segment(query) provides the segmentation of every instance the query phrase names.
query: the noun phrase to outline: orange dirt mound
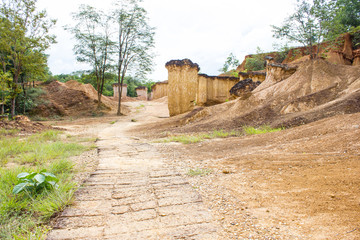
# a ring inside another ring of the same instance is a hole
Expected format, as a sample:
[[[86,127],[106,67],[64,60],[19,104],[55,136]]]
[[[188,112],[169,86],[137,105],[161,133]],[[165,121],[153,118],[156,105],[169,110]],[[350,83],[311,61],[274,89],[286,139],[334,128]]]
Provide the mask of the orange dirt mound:
[[[48,103],[39,106],[33,110],[31,114],[43,117],[48,117],[56,115],[59,116],[92,116],[100,114],[115,112],[117,108],[117,102],[105,96],[102,96],[100,110],[98,107],[98,100],[97,91],[89,84],[82,84],[76,81],[72,80],[65,83],[55,81],[43,87],[47,93],[44,98]],[[122,113],[128,113],[129,111],[126,107],[122,106]]]

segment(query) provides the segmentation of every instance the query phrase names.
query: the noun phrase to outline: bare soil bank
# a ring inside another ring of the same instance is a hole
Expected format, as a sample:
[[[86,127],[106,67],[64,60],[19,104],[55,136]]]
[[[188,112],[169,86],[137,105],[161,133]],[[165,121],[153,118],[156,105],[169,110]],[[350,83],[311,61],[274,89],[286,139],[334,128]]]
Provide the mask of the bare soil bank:
[[[225,139],[216,139],[194,144],[163,143],[154,145],[169,159],[186,173],[190,169],[209,169],[213,172],[206,176],[188,177],[193,186],[202,194],[204,200],[222,226],[224,239],[360,239],[360,193],[359,189],[360,183],[360,113],[338,115],[300,126],[274,133]],[[130,131],[134,135],[144,137],[149,141],[165,135],[167,131],[182,132],[181,126],[174,127],[173,123],[174,119],[164,119],[161,124],[148,123],[144,122]]]

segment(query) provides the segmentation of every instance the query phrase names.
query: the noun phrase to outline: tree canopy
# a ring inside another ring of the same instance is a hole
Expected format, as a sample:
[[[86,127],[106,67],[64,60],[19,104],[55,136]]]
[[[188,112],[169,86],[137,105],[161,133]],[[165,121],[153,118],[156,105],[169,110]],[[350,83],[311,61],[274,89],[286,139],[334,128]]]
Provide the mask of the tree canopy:
[[[225,73],[235,68],[236,70],[237,66],[241,63],[240,62],[233,53],[230,53],[225,62],[223,66],[219,71],[223,73]]]
[[[151,51],[154,46],[154,28],[149,26],[146,11],[139,4],[142,0],[119,0],[114,3],[113,11],[107,14],[87,5],[82,5],[77,13],[73,15],[76,25],[68,28],[75,36],[77,43],[74,49],[78,61],[89,63],[93,69],[92,71],[97,80],[97,89],[100,102],[106,80],[106,74],[116,72],[120,95],[125,78],[129,72],[136,78],[144,78],[152,69],[152,63],[153,56]],[[121,98],[119,98],[117,115],[121,115]]]
[[[308,48],[308,52],[312,58],[316,57],[320,48],[320,43],[326,40],[332,40],[339,36],[339,34],[344,33],[358,26],[360,22],[360,2],[357,0],[298,0],[296,7],[295,12],[286,18],[282,26],[273,26],[274,38],[286,39],[292,42],[301,44]],[[318,45],[317,49],[313,48],[314,45]]]
[[[30,79],[43,79],[47,71],[47,59],[44,51],[53,43],[55,43],[55,36],[49,34],[49,30],[53,27],[56,21],[47,17],[46,11],[37,11],[36,4],[37,0],[27,1],[29,0],[3,0],[0,6],[0,64],[2,67],[2,75],[7,74],[11,75],[12,81],[8,83],[8,86],[11,104],[11,109],[10,114],[15,116],[16,98],[22,91],[25,95],[25,84]],[[3,77],[0,79],[8,79]]]
[[[103,91],[106,78],[106,72],[111,69],[111,60],[114,44],[110,37],[110,24],[109,19],[111,18],[103,12],[96,9],[88,5],[81,5],[78,12],[73,14],[73,18],[76,22],[76,25],[72,27],[67,27],[74,35],[77,43],[74,47],[74,51],[78,61],[88,63],[92,68],[92,73],[96,80],[96,84],[95,87],[98,93],[98,106],[101,107],[101,98]]]

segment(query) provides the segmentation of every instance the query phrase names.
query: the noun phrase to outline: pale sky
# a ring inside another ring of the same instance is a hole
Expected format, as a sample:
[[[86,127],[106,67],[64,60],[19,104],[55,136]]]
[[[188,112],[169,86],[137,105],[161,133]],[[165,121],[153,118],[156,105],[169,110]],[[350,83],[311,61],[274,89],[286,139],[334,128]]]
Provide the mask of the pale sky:
[[[155,50],[156,54],[154,72],[147,77],[152,81],[163,81],[167,79],[167,71],[164,64],[170,60],[187,58],[200,65],[200,72],[210,75],[216,75],[220,74],[218,70],[222,67],[228,55],[232,52],[241,62],[246,54],[255,53],[258,45],[263,51],[272,51],[275,40],[272,36],[271,25],[280,25],[287,16],[293,12],[295,0],[223,0],[219,1],[211,0],[144,0],[142,6],[147,10],[150,21],[150,26],[155,27]],[[86,65],[77,63],[73,51],[75,41],[70,33],[63,29],[63,25],[73,24],[71,13],[77,11],[80,4],[88,4],[97,8],[105,10],[110,9],[113,0],[38,0],[38,9],[46,9],[50,17],[58,20],[56,27],[51,32],[57,36],[57,43],[48,50],[50,71],[54,74],[69,73],[79,70],[90,69]]]

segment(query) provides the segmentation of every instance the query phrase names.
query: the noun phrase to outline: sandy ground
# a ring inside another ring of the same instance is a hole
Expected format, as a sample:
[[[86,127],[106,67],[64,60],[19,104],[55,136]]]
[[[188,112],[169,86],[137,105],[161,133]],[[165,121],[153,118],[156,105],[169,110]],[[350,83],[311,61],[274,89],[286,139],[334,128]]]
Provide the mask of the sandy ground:
[[[141,142],[150,144],[154,152],[159,153],[183,175],[201,195],[204,203],[211,211],[213,216],[220,227],[218,233],[222,239],[360,239],[360,114],[341,115],[279,132],[260,135],[208,140],[200,143],[186,145],[178,143],[157,143],[153,140],[164,134],[163,128],[156,133],[156,125],[151,124],[150,136],[145,129],[147,124],[167,120],[168,113],[165,101],[151,102],[131,102],[125,103],[133,110],[130,115],[123,117],[115,116],[77,120],[57,123],[75,134],[98,136],[105,129],[110,127],[113,121],[125,122],[127,134]],[[187,176],[188,169],[202,169],[209,170],[210,174],[203,176]]]

